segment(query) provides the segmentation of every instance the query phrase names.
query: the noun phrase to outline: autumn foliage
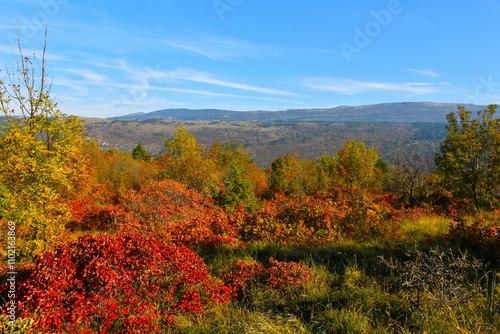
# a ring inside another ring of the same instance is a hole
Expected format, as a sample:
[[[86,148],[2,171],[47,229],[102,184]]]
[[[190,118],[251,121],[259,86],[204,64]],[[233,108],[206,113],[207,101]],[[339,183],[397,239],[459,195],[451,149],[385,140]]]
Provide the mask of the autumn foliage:
[[[122,212],[122,209],[118,206],[111,204],[98,204],[95,200],[88,198],[70,201],[69,205],[71,209],[71,218],[66,227],[72,230],[86,231],[99,230],[109,230],[115,227],[118,218]]]
[[[451,240],[458,242],[469,249],[481,253],[482,256],[490,260],[496,262],[500,260],[500,226],[495,222],[490,225],[486,225],[482,222],[477,221],[471,224],[466,224],[468,223],[458,221],[450,223],[450,230],[446,237]]]
[[[288,245],[306,245],[313,246],[326,243],[336,242],[346,239],[364,240],[368,237],[390,238],[397,234],[398,222],[390,218],[395,214],[389,203],[382,198],[366,198],[362,200],[354,201],[342,197],[336,198],[323,194],[319,194],[314,197],[308,197],[300,203],[285,196],[279,196],[274,199],[265,202],[265,207],[251,214],[248,214],[239,221],[239,234],[245,240],[263,240],[273,243],[278,243]]]
[[[238,243],[236,235],[237,231],[231,218],[223,209],[215,205],[213,200],[187,188],[177,181],[166,180],[164,181],[152,181],[144,185],[140,191],[131,191],[123,197],[122,205],[124,212],[122,228],[126,230],[134,230],[161,236],[165,239],[180,245],[186,245],[193,248],[223,244],[234,245]]]
[[[174,326],[175,316],[179,314],[187,315],[200,313],[210,304],[227,302],[230,298],[230,290],[219,281],[209,275],[207,266],[200,257],[185,247],[167,243],[143,234],[123,233],[114,235],[84,236],[75,241],[59,246],[53,252],[47,252],[37,259],[30,276],[19,285],[19,292],[22,296],[19,305],[21,316],[35,318],[34,327],[38,331],[64,333],[119,332],[128,333],[133,332],[152,333],[159,332],[160,328]]]
[[[312,332],[351,332],[345,325],[361,325],[355,332],[367,332],[369,313],[373,324],[383,317],[393,330],[406,331],[398,323],[404,320],[411,324],[409,332],[429,332],[412,324],[426,318],[425,309],[413,306],[394,316],[407,302],[378,304],[394,291],[382,289],[400,278],[406,288],[424,276],[417,286],[426,287],[434,270],[442,283],[443,270],[426,264],[443,264],[444,255],[421,257],[421,264],[398,259],[398,251],[391,246],[403,241],[401,224],[409,224],[439,212],[448,212],[454,221],[442,243],[466,248],[489,263],[483,267],[499,265],[500,255],[500,227],[495,222],[500,212],[492,213],[494,218],[469,224],[458,218],[457,208],[463,217],[500,207],[500,123],[493,104],[473,117],[471,112],[460,106],[457,114],[448,114],[448,134],[435,157],[436,169],[432,171],[428,156],[408,155],[406,159],[393,159],[393,167],[382,160],[376,148],[367,146],[363,141],[348,140],[335,155],[324,154],[316,160],[307,160],[291,153],[275,159],[267,170],[258,167],[242,143],[232,141],[205,146],[180,125],[172,138],[164,138],[165,153],[155,158],[139,145],[130,153],[113,149],[103,150],[97,140],[87,140],[83,122],[77,117],[64,114],[50,96],[50,85],[46,79],[45,43],[40,57],[21,56],[12,72],[7,70],[6,81],[0,80],[0,113],[5,117],[0,129],[0,231],[0,255],[10,263],[0,265],[0,331],[4,332],[9,319],[7,307],[12,300],[5,272],[16,270],[16,323],[7,330],[40,333],[160,333],[179,330],[228,307],[258,309],[259,303],[252,304],[251,299],[278,298],[279,302],[261,309],[272,321],[291,323],[308,322]],[[344,263],[334,263],[337,253],[327,254],[324,267],[315,264],[315,251],[353,242],[359,244],[373,241],[390,245],[391,262],[385,261],[392,274],[375,289],[368,290],[384,273],[379,270],[374,277],[368,277],[375,264],[342,254]],[[485,317],[473,325],[497,318],[500,308],[495,302],[497,268],[481,275],[474,292],[480,297]],[[349,307],[345,297],[357,287],[352,321],[336,317]],[[286,307],[286,318],[276,314],[283,301],[296,298],[294,307]],[[306,254],[301,262],[280,261],[293,253]],[[262,245],[276,250],[276,254],[259,253]],[[429,292],[418,288],[417,304]],[[449,304],[439,304],[448,316],[452,314]],[[454,257],[450,248],[450,263],[467,263]],[[265,329],[269,332],[303,332],[305,327],[301,331]],[[487,296],[479,294],[487,278]],[[458,324],[463,322],[461,316],[470,312],[460,308]],[[310,289],[321,276],[330,278]],[[421,276],[414,265],[429,269]],[[409,273],[396,275],[398,266]],[[312,318],[323,311],[323,321]],[[364,293],[368,304],[359,303]]]
[[[271,257],[267,265],[264,265],[258,262],[247,262],[239,260],[234,263],[230,272],[226,273],[223,278],[226,285],[231,288],[234,297],[241,300],[248,294],[251,289],[257,288],[278,289],[283,291],[298,290],[303,289],[306,283],[310,281],[312,270],[302,263],[292,262],[281,262]]]

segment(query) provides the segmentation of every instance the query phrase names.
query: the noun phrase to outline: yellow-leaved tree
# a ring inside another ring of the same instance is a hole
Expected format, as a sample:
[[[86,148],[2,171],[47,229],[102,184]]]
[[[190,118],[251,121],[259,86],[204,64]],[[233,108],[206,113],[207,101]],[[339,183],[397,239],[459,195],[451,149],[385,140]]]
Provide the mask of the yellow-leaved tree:
[[[82,191],[85,184],[84,180],[88,175],[87,166],[80,152],[80,148],[85,136],[83,124],[77,117],[64,115],[50,96],[51,84],[48,80],[46,52],[47,30],[42,50],[29,56],[24,55],[19,39],[19,58],[12,70],[7,70],[0,79],[0,108],[5,118],[5,123],[1,126],[0,143],[0,218],[15,222],[17,239],[16,249],[23,256],[29,258],[46,250],[52,245],[61,241],[70,212],[65,200],[73,194]]]
[[[211,196],[219,191],[221,184],[222,175],[217,171],[216,162],[208,153],[207,149],[204,145],[197,142],[195,136],[187,131],[183,126],[178,126],[172,139],[165,139],[165,146],[168,148],[169,152],[161,158],[162,163],[164,167],[163,172],[163,176],[167,179],[175,180],[207,196]]]

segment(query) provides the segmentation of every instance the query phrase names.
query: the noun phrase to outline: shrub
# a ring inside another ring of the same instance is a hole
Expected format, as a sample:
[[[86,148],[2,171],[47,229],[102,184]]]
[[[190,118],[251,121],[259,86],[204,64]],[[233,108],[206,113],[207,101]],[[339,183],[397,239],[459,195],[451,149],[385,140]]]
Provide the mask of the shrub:
[[[475,222],[471,224],[468,224],[464,222],[452,222],[450,225],[450,230],[446,237],[450,240],[460,243],[473,251],[481,253],[482,256],[488,260],[498,262],[500,259],[500,227],[495,221],[491,226],[487,226],[483,223],[479,222]]]
[[[393,238],[399,233],[397,223],[390,220],[391,210],[388,204],[382,201],[376,202],[368,198],[354,201],[343,198],[333,198],[328,195],[319,194],[314,198],[309,198],[300,203],[284,198],[277,198],[266,202],[265,207],[239,220],[239,229],[241,237],[245,240],[262,240],[272,243],[277,243],[291,245],[308,245],[313,246],[340,241],[346,238],[358,240],[365,240],[370,237]]]
[[[237,231],[228,214],[222,209],[216,206],[211,199],[205,197],[194,191],[188,189],[179,182],[169,180],[157,182],[149,182],[139,192],[131,191],[125,196],[122,204],[125,211],[124,223],[123,228],[136,230],[157,235],[162,233],[162,237],[177,244],[194,248],[219,244],[237,244]]]
[[[0,314],[0,332],[6,334],[18,334],[31,333],[32,324],[32,320],[28,319],[16,319],[13,324],[7,315]]]
[[[117,219],[121,213],[121,209],[115,205],[109,204],[100,205],[93,200],[85,197],[85,199],[73,200],[69,202],[71,210],[71,217],[70,222],[65,226],[73,231],[78,230],[84,231],[99,230],[109,230],[116,226]]]
[[[396,290],[409,292],[409,298],[418,308],[422,296],[426,294],[438,300],[442,307],[450,307],[464,302],[471,298],[474,293],[481,290],[481,281],[484,277],[485,269],[485,265],[475,257],[466,252],[454,251],[450,249],[444,250],[437,248],[432,248],[426,252],[418,250],[407,250],[408,259],[404,261],[387,261],[383,257],[379,257],[380,261],[398,275],[395,284]]]
[[[307,200],[301,204],[284,197],[278,197],[273,200],[266,201],[264,208],[258,210],[252,214],[242,217],[239,222],[239,232],[243,240],[262,240],[272,243],[277,243],[291,245],[315,245],[322,244],[326,242],[334,242],[339,240],[340,234],[338,223],[343,217],[344,213],[336,207],[331,200]]]
[[[157,332],[163,327],[174,326],[176,314],[188,315],[200,313],[210,304],[227,302],[230,298],[230,290],[219,281],[210,277],[207,266],[202,259],[189,249],[160,241],[149,236],[131,233],[123,233],[115,235],[83,236],[76,241],[58,246],[54,251],[45,253],[36,260],[35,266],[30,276],[18,284],[19,299],[18,305],[21,317],[34,319],[33,328],[42,331],[81,333],[94,332]]]
[[[236,261],[232,267],[230,272],[226,273],[223,277],[225,284],[232,289],[233,296],[239,299],[243,298],[254,288],[278,289],[285,291],[300,289],[305,288],[305,283],[311,281],[311,269],[299,262],[283,262],[270,258],[267,266],[257,262],[245,262],[240,260]]]

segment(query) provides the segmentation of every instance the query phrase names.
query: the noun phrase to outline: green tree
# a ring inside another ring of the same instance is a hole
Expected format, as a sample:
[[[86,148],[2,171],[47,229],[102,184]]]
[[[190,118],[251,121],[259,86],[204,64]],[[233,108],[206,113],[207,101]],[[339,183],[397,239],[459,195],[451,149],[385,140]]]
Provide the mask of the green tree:
[[[293,195],[300,198],[303,194],[302,171],[302,162],[298,154],[287,154],[273,161],[271,165],[269,183],[270,190],[274,193],[283,193],[287,195]]]
[[[497,105],[490,105],[487,109],[478,111],[476,117],[472,117],[472,111],[467,111],[462,105],[458,109],[458,114],[452,113],[447,115],[448,124],[447,128],[448,132],[447,136],[440,146],[440,153],[436,154],[435,159],[438,174],[442,177],[442,186],[456,197],[471,200],[476,210],[480,210],[490,205],[491,202],[498,199],[500,187],[500,121],[495,116]]]
[[[145,150],[141,144],[139,144],[133,149],[132,154],[132,156],[135,160],[140,161],[148,162],[152,161],[152,156]]]
[[[222,175],[223,181],[223,186],[216,198],[218,202],[226,207],[230,211],[242,203],[247,210],[251,211],[258,207],[259,203],[256,194],[257,182],[258,177],[253,173],[256,169],[255,162],[251,159],[250,154],[243,149],[243,145],[236,141],[231,141],[221,146],[218,142],[211,147],[210,154],[217,163],[217,168]]]
[[[1,200],[1,216],[16,222],[18,236],[24,244],[20,245],[28,256],[41,253],[54,243],[59,242],[69,215],[69,209],[63,199],[71,194],[79,191],[78,186],[87,175],[80,148],[85,136],[83,124],[77,117],[64,115],[50,96],[51,87],[47,77],[46,43],[44,43],[40,55],[25,56],[18,40],[20,58],[12,71],[7,70],[3,80],[0,80],[0,108],[5,117],[6,123],[1,129],[0,152],[0,182],[4,190]]]
[[[284,193],[285,195],[292,196],[301,201],[304,196],[313,195],[321,190],[325,190],[329,181],[327,179],[328,167],[322,165],[320,161],[302,160],[296,152],[294,155],[287,154],[273,161],[271,166],[269,180],[269,187],[272,193]],[[321,161],[326,163],[326,158]]]
[[[218,198],[220,203],[231,211],[242,203],[247,210],[252,211],[258,206],[258,201],[255,196],[253,191],[255,186],[250,178],[250,173],[241,165],[232,165],[223,182],[224,188],[221,192]]]
[[[385,165],[378,154],[378,151],[374,148],[367,148],[363,141],[348,140],[344,145],[342,149],[337,152],[336,161],[336,181],[342,190],[351,196],[365,196],[371,192],[376,192],[380,191],[383,185]]]
[[[336,168],[337,161],[335,156],[327,155],[329,154],[324,153],[320,158],[315,161],[318,189],[320,191],[327,191],[331,189],[333,185],[336,178],[336,172],[337,166]]]

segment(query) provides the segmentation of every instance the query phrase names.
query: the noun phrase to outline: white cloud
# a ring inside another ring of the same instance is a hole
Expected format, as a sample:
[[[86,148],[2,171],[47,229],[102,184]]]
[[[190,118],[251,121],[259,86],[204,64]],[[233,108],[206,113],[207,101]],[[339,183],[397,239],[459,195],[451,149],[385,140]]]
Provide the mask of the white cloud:
[[[303,104],[297,101],[286,99],[266,97],[253,96],[233,94],[214,92],[206,90],[193,89],[181,88],[159,87],[150,87],[151,90],[160,91],[166,91],[184,93],[188,94],[201,95],[207,97],[226,97],[242,99],[259,100],[273,101],[297,104]]]
[[[240,40],[227,38],[206,34],[195,34],[196,38],[187,34],[182,36],[170,36],[162,43],[166,46],[182,50],[215,60],[220,61],[231,61],[237,58],[258,57],[261,55],[268,57],[279,57],[281,53],[277,47]],[[155,45],[158,42],[154,41]]]
[[[427,83],[398,83],[369,81],[360,81],[348,79],[334,78],[306,78],[303,82],[303,86],[312,89],[320,91],[330,91],[345,95],[353,95],[364,92],[371,91],[395,91],[406,92],[421,95],[433,93],[437,91],[436,87],[434,85]]]
[[[6,44],[0,44],[0,54],[15,55],[17,56],[19,53],[18,47],[17,49],[14,45],[15,44],[10,45]]]
[[[94,71],[88,69],[78,68],[68,68],[70,69],[65,69],[66,72],[73,74],[82,79],[86,81],[95,82],[104,82],[108,79],[104,75],[97,73]]]
[[[62,76],[57,76],[53,78],[53,86],[57,86],[69,88],[76,91],[80,91],[83,90],[83,86],[79,81],[70,79],[66,77]]]
[[[407,68],[406,70],[416,73],[426,76],[431,77],[436,79],[440,77],[441,75],[433,71],[426,69],[419,69]]]
[[[58,101],[62,100],[65,101],[69,101],[79,103],[85,103],[85,101],[84,99],[76,98],[71,96],[63,95],[57,95],[53,97],[55,98],[54,99]]]
[[[14,24],[12,24],[0,23],[0,30],[5,30],[16,31],[17,28],[18,30],[18,25]]]
[[[137,79],[143,82],[158,81],[184,81],[193,82],[228,88],[254,92],[271,95],[292,96],[298,96],[298,94],[282,90],[256,86],[247,84],[224,80],[217,78],[211,74],[190,69],[178,69],[174,71],[161,71],[148,69],[137,74]]]

